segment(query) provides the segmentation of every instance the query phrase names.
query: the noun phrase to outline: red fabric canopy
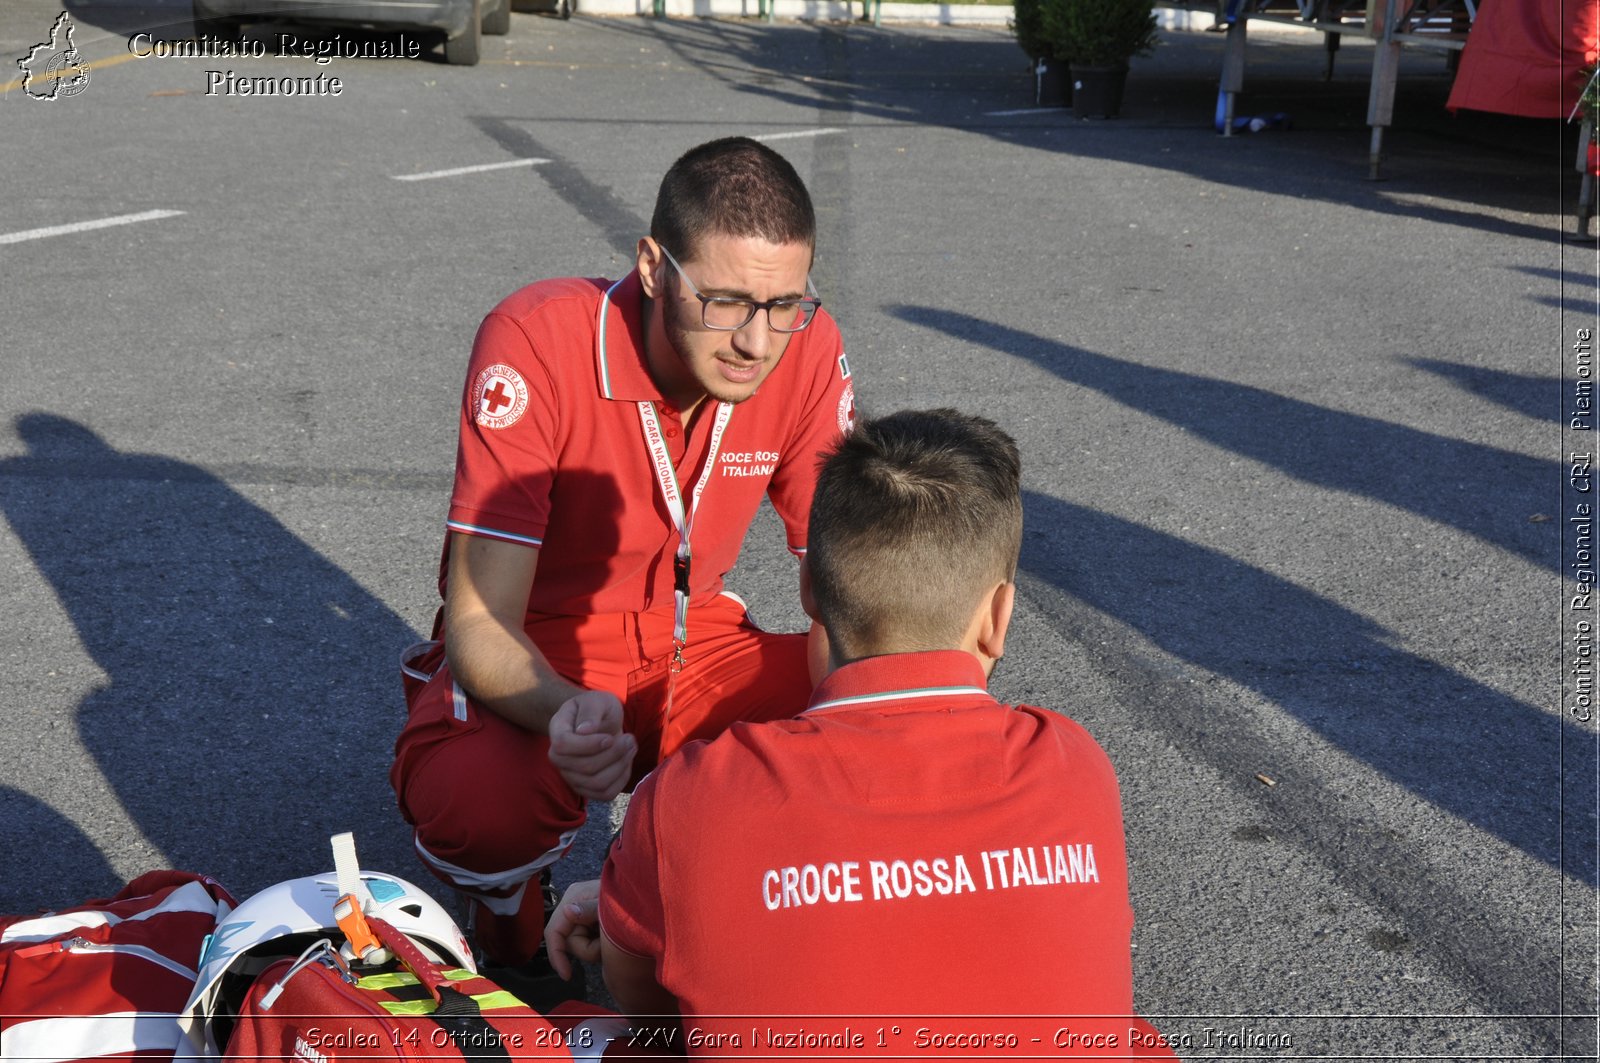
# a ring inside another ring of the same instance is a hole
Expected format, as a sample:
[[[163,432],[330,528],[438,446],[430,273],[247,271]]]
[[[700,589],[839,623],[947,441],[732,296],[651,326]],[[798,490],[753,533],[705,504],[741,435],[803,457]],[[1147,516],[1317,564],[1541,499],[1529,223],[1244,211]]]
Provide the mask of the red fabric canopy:
[[[1584,86],[1583,68],[1595,61],[1600,45],[1600,0],[1482,0],[1463,52],[1447,106],[1538,118],[1568,118]]]

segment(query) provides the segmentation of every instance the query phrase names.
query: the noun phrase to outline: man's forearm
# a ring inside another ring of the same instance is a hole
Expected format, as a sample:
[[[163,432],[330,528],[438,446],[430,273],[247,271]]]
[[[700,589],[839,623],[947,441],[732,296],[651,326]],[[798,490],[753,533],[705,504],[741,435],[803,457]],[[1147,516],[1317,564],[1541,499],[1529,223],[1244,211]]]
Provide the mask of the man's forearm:
[[[549,720],[563,703],[583,690],[558,674],[524,631],[509,631],[492,617],[468,618],[446,618],[446,651],[451,670],[463,690],[476,702],[516,724],[538,734],[547,734]]]

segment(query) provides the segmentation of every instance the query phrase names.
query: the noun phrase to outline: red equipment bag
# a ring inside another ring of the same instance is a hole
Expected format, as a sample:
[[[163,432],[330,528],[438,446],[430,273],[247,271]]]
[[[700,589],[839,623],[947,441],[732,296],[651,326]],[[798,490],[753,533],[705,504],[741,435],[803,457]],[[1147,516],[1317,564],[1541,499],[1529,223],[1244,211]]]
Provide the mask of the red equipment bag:
[[[171,1059],[184,1037],[176,1020],[194,986],[198,963],[208,936],[237,903],[219,883],[207,877],[176,871],[154,871],[135,879],[112,898],[92,900],[68,909],[31,916],[0,916],[0,1059],[50,1061]]]
[[[383,1060],[573,1060],[569,1044],[588,1037],[581,1026],[564,1031],[487,978],[462,969],[452,969],[428,959],[409,938],[382,919],[368,916],[367,922],[380,944],[395,957],[377,965],[346,962],[330,941],[318,941],[295,960],[281,959],[257,976],[246,995],[224,1057],[226,1061],[305,1060],[327,1063],[342,1059]]]

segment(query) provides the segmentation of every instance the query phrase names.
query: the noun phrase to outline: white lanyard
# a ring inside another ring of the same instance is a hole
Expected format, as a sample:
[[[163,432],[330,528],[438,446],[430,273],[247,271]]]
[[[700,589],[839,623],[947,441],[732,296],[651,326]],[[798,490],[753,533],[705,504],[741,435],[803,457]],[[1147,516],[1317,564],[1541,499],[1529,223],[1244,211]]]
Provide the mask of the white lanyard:
[[[733,410],[733,404],[719,401],[704,467],[690,497],[687,509],[677,480],[670,452],[662,432],[654,404],[649,401],[638,401],[638,406],[644,438],[661,493],[679,540],[674,559],[674,592],[675,606],[673,671],[681,670],[684,661],[682,652],[687,643],[687,613],[690,595],[691,535],[695,517],[703,492],[711,477],[718,459],[722,437]]]

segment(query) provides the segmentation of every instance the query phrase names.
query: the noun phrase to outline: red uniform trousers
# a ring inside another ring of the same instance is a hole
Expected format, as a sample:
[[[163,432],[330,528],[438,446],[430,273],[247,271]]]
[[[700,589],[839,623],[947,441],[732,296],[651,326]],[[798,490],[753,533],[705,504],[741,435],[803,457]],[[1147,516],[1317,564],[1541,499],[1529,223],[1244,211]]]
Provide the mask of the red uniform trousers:
[[[527,883],[565,854],[586,817],[584,803],[548,761],[549,738],[524,729],[470,700],[454,682],[440,644],[403,662],[410,718],[397,741],[391,779],[403,815],[414,827],[417,852],[433,874],[480,903],[478,938],[496,963],[518,963],[532,955],[541,940],[544,908],[538,887],[528,896]],[[662,759],[691,740],[711,738],[735,722],[791,718],[804,710],[811,692],[805,634],[771,634],[756,627],[737,598],[727,593],[689,609],[685,665],[675,679],[669,714],[667,696],[672,654],[672,610],[578,616],[546,616],[529,623],[526,631],[557,672],[580,687],[611,692],[624,703],[624,729],[638,739],[638,750],[629,789]]]

